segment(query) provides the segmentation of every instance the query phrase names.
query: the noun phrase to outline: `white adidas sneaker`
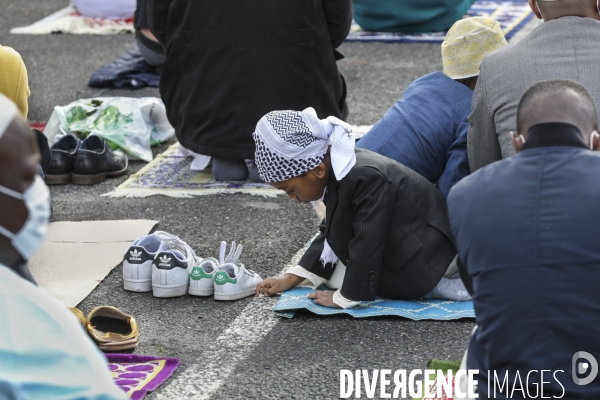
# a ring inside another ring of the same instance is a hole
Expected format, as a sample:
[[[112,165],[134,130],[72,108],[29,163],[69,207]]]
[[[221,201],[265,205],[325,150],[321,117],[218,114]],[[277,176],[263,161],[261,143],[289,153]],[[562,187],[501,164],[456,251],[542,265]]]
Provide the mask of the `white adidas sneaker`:
[[[214,285],[213,281],[219,265],[238,259],[244,246],[236,246],[234,241],[232,244],[229,254],[223,259],[226,248],[226,242],[221,242],[220,255],[221,261],[219,261],[214,258],[206,258],[198,265],[193,268],[190,274],[190,284],[188,294],[198,296],[211,296],[214,292]]]
[[[214,276],[217,271],[219,261],[214,258],[206,258],[200,263],[192,268],[192,270],[189,276],[189,287],[188,294],[196,296],[212,296],[214,292],[214,287],[213,282]]]
[[[185,295],[188,291],[190,274],[194,266],[199,264],[202,260],[195,255],[195,253],[192,248],[180,239],[175,241],[163,242],[154,259],[152,266],[152,288],[154,297],[175,297]]]
[[[227,244],[221,241],[220,252],[220,260],[221,264],[217,270],[213,279],[214,285],[214,300],[234,300],[243,298],[254,294],[257,284],[261,281],[261,277],[253,271],[246,269],[239,259],[243,248],[241,244],[236,246],[235,242],[232,242],[232,248],[226,260],[224,256]]]
[[[142,292],[147,292],[152,290],[152,263],[161,244],[166,241],[179,240],[177,237],[166,232],[161,231],[157,231],[153,233],[136,239],[126,252],[123,259],[123,275],[124,289],[129,291]]]

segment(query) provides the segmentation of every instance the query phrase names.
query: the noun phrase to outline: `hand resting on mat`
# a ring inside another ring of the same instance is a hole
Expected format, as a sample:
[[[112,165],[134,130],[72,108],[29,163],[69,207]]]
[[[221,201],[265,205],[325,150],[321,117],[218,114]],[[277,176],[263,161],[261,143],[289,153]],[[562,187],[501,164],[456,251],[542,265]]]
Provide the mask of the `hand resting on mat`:
[[[280,277],[270,277],[262,281],[257,285],[256,290],[256,298],[261,294],[265,296],[269,297],[275,294],[283,292],[295,287],[303,281],[304,281],[304,278],[293,274],[285,274]]]
[[[260,282],[256,288],[256,298],[261,294],[268,297],[278,293],[284,292],[297,286],[306,279],[305,278],[292,274],[285,274],[280,277],[270,277]],[[308,298],[313,299],[316,304],[327,307],[334,308],[342,308],[333,302],[333,295],[336,291],[328,290],[322,290],[320,291],[315,291],[309,294]]]
[[[325,307],[341,309],[341,307],[333,301],[333,296],[336,291],[330,290],[319,290],[310,293],[307,297],[314,300],[313,301],[317,304]]]

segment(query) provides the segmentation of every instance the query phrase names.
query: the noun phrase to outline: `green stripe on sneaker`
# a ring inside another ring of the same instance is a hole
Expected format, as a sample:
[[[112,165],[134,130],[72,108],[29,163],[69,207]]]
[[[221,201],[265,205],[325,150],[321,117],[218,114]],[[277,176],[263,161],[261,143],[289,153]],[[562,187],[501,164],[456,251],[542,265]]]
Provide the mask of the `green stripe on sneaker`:
[[[195,266],[192,270],[190,277],[193,280],[199,280],[203,278],[211,279],[212,281],[212,275],[205,272],[201,267]]]
[[[215,275],[214,279],[214,283],[217,285],[223,285],[227,283],[231,283],[236,284],[237,282],[237,278],[234,279],[230,278],[228,274],[224,271],[218,271]]]

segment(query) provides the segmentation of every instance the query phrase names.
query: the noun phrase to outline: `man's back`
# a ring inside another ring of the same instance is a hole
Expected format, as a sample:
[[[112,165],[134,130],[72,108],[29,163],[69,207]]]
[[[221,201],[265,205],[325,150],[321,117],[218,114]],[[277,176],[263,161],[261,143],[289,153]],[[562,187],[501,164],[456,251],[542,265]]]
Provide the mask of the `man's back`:
[[[528,371],[537,370],[529,379],[529,394],[534,397],[532,382],[541,383],[540,370],[551,370],[544,373],[544,396],[561,396],[564,387],[568,398],[589,398],[600,393],[600,384],[598,380],[587,386],[576,386],[571,376],[572,356],[581,350],[600,357],[600,247],[597,242],[600,235],[600,188],[597,183],[600,169],[600,154],[586,150],[581,141],[580,146],[564,145],[525,149],[514,157],[489,166],[459,182],[451,192],[448,201],[451,225],[460,257],[472,279],[473,297],[479,328],[470,342],[467,368],[480,370],[479,382],[480,398],[487,392],[487,371],[492,371],[490,379],[493,386],[494,370],[501,382],[508,370],[508,382],[511,389],[518,370],[525,388]],[[519,399],[523,395],[518,391],[512,394]],[[507,398],[502,396],[498,392],[496,398]]]
[[[365,136],[358,141],[357,146],[379,153],[404,165],[418,173],[433,183],[438,182],[442,193],[445,197],[453,185],[469,173],[467,164],[466,147],[466,137],[468,124],[467,117],[470,111],[473,91],[465,85],[452,79],[441,72],[436,72],[419,78],[410,84],[399,101],[393,105]]]
[[[6,96],[17,105],[24,117],[27,117],[28,111],[28,98],[30,94],[28,83],[28,74],[24,63],[20,55],[12,48],[0,45],[0,93]]]
[[[472,114],[469,118],[470,124],[467,143],[469,162],[471,172],[493,162],[514,154],[509,136],[509,131],[516,131],[516,113],[519,100],[526,89],[538,82],[553,79],[569,79],[580,83],[590,91],[597,108],[600,106],[600,75],[598,71],[598,55],[600,51],[600,21],[589,18],[571,17],[564,17],[543,23],[518,43],[512,44],[486,57],[480,67],[480,77],[474,93]]]

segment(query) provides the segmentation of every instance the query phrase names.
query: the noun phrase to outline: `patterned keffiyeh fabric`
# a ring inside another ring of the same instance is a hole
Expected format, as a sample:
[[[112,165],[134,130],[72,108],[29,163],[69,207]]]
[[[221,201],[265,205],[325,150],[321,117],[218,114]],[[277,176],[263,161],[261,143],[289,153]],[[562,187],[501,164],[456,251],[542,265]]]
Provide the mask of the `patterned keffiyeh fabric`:
[[[256,144],[255,161],[262,179],[267,182],[281,182],[304,174],[320,164],[331,145],[331,161],[336,179],[341,180],[354,165],[356,161],[354,150],[355,143],[352,128],[344,122],[334,117],[320,120],[313,108],[308,108],[301,112],[295,111],[274,111],[261,118],[253,135]]]

